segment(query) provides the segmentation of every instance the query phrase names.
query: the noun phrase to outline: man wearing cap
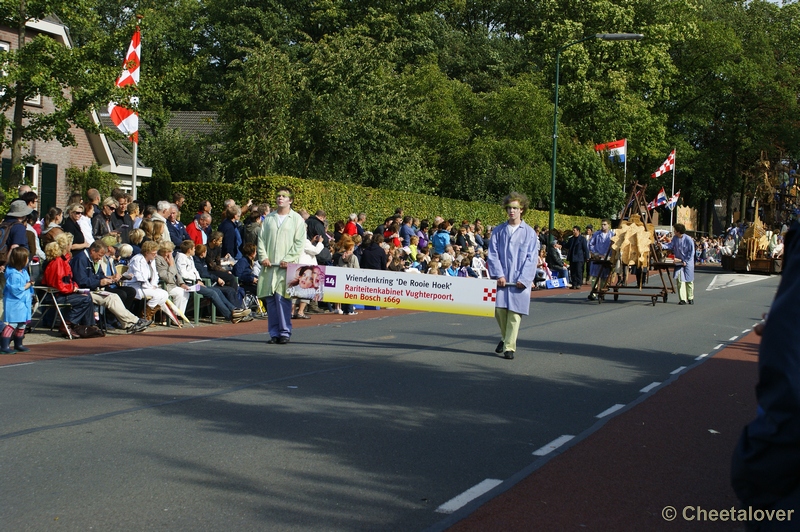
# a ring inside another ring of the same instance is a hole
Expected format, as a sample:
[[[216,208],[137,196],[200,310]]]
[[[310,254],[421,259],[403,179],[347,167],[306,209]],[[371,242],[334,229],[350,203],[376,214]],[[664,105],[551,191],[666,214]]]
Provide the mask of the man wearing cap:
[[[9,251],[14,248],[20,246],[30,250],[26,233],[25,220],[30,213],[34,210],[27,205],[25,201],[21,199],[17,199],[11,203],[9,211],[1,225],[8,226],[9,234],[7,240],[7,250]]]

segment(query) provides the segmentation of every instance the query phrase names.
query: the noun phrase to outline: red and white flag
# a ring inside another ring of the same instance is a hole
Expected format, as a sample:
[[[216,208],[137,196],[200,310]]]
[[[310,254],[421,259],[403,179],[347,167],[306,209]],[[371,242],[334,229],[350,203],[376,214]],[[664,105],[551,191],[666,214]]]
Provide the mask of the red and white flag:
[[[123,69],[120,76],[116,81],[116,87],[137,86],[139,81],[141,46],[140,29],[137,27],[131,42],[123,65]],[[133,142],[138,143],[138,114],[134,109],[122,107],[115,102],[109,102],[108,107],[108,111],[112,121],[122,133],[129,137]],[[132,96],[130,107],[135,109],[138,104],[138,98]]]
[[[673,149],[664,163],[660,166],[658,170],[652,174],[651,173],[651,178],[656,178],[667,172],[674,170],[675,160],[675,150]]]

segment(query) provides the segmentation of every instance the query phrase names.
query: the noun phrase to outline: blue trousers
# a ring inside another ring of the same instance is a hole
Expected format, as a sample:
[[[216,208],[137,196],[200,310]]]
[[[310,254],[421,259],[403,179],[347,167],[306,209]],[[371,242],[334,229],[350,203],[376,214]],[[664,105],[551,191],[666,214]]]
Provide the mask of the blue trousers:
[[[271,338],[284,337],[288,338],[291,336],[292,326],[291,320],[292,310],[292,300],[286,298],[276,293],[265,298],[267,310],[269,333]]]
[[[235,308],[228,299],[224,297],[222,290],[217,287],[209,287],[201,286],[198,291],[202,296],[211,299],[213,303],[227,321],[231,319],[232,311]]]

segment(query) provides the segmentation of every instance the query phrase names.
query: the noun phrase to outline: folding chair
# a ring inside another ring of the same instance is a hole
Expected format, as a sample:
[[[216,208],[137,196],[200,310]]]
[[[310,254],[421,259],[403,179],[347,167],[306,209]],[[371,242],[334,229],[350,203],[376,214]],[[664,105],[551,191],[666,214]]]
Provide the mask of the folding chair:
[[[59,304],[55,296],[59,293],[57,289],[45,286],[34,286],[34,292],[37,296],[38,302],[33,310],[32,315],[38,310],[40,313],[38,320],[31,327],[32,331],[40,324],[44,317],[47,309],[55,309],[58,318],[66,330],[70,340],[73,339],[70,328],[67,323],[61,309],[71,308],[68,303]],[[49,330],[53,331],[57,320],[54,319]]]

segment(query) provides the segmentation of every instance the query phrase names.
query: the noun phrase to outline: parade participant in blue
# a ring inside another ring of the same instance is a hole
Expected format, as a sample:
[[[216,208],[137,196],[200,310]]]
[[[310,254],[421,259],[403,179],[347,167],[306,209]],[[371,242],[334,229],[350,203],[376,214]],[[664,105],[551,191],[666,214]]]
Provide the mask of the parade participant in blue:
[[[675,258],[675,266],[674,277],[677,283],[679,299],[679,305],[694,304],[693,295],[695,248],[694,240],[685,234],[686,230],[684,224],[677,224],[673,226],[674,236],[670,242],[662,245],[663,248],[672,250]]]
[[[517,338],[522,315],[528,315],[530,307],[530,294],[535,274],[539,247],[538,237],[532,227],[522,220],[522,215],[528,207],[528,198],[522,194],[513,192],[504,198],[503,204],[509,219],[495,228],[489,241],[488,269],[490,277],[497,280],[497,292],[495,316],[499,325],[502,338],[494,351],[499,354],[503,352],[505,359],[513,359],[516,349]]]
[[[257,258],[262,267],[259,277],[257,296],[266,299],[270,339],[268,343],[277,344],[287,344],[292,330],[292,302],[287,293],[287,267],[289,263],[298,263],[306,238],[306,224],[301,215],[291,209],[294,194],[286,187],[277,190],[276,207],[263,221],[257,248]]]
[[[604,218],[601,223],[601,230],[593,233],[588,245],[589,251],[593,260],[605,260],[611,245],[611,238],[615,234],[610,228],[610,220]],[[601,264],[592,263],[590,267],[590,276],[589,283],[592,288],[588,297],[589,300],[596,300],[595,291],[600,289],[603,282],[607,277],[608,272],[603,270]],[[595,280],[599,278],[597,285],[595,287]]]

